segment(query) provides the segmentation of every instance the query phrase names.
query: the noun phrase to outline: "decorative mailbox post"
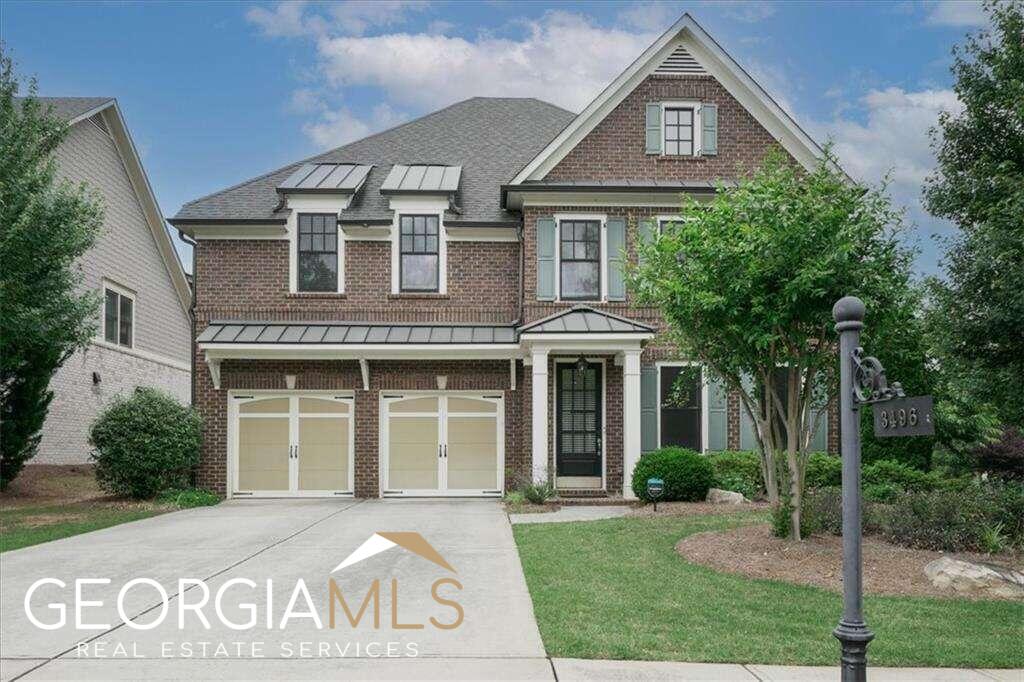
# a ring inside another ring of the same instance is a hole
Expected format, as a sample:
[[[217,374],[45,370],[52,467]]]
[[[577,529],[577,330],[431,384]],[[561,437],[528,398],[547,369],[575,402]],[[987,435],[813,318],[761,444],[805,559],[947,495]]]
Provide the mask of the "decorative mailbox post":
[[[833,634],[841,643],[841,682],[865,682],[867,661],[866,653],[868,644],[874,636],[864,620],[862,610],[861,495],[860,477],[861,455],[859,406],[863,404],[873,404],[875,435],[879,437],[933,435],[932,398],[928,396],[907,398],[898,382],[888,385],[882,364],[875,357],[865,357],[859,342],[865,311],[864,303],[856,297],[848,296],[839,300],[833,307],[833,316],[839,337],[840,379],[840,416],[842,475],[843,599],[843,613]]]
[[[661,478],[651,478],[647,479],[646,486],[646,490],[648,495],[654,504],[654,512],[657,512],[657,501],[662,495],[664,491],[664,482]]]

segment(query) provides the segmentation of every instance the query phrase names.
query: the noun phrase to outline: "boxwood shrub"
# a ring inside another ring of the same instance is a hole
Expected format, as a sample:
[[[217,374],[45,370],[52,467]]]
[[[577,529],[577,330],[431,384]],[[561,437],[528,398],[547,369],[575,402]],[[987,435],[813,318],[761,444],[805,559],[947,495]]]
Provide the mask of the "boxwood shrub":
[[[764,496],[764,486],[759,455],[751,451],[720,451],[707,454],[707,458],[711,464],[714,472],[714,487],[741,493],[749,499],[754,499]]]
[[[191,470],[199,463],[201,438],[201,419],[194,409],[182,405],[166,392],[141,386],[133,394],[119,397],[103,411],[91,428],[90,441],[94,448],[95,474],[101,487],[112,494],[140,499],[149,499],[166,490],[188,488]]]
[[[805,487],[810,488],[821,488],[837,486],[841,486],[841,472],[842,466],[840,457],[819,452],[809,454],[805,472]]]
[[[658,501],[704,501],[714,481],[714,474],[711,463],[708,459],[694,451],[677,447],[666,447],[644,454],[635,466],[632,481],[632,488],[635,495],[642,500],[651,501],[647,493],[646,483],[649,478],[661,478],[664,482],[664,492]]]

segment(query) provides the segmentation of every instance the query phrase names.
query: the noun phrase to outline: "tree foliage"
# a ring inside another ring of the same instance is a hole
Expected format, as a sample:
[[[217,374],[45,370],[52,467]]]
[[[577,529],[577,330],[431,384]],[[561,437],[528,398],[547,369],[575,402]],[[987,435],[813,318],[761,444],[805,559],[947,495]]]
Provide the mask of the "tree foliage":
[[[771,153],[753,176],[731,189],[721,188],[711,203],[684,202],[682,222],[667,227],[652,244],[640,246],[640,262],[629,274],[630,286],[642,302],[659,307],[682,354],[704,363],[739,394],[756,428],[767,495],[773,504],[791,507],[791,533],[799,538],[802,491],[807,455],[816,425],[812,408],[826,394],[834,394],[837,366],[831,308],[844,295],[858,295],[868,307],[867,328],[881,330],[889,318],[906,306],[911,254],[900,246],[897,235],[903,215],[892,209],[882,187],[866,189],[851,182],[837,167],[831,150],[826,150],[824,158],[808,173],[778,151]],[[777,383],[782,366],[786,390]]]
[[[27,97],[17,97],[20,85],[9,57],[0,52],[0,464],[0,488],[5,487],[35,453],[52,394],[48,387],[51,377],[76,349],[83,347],[94,334],[98,297],[94,292],[82,292],[76,260],[93,244],[102,223],[102,207],[84,188],[57,181],[52,154],[66,134],[67,126],[35,99],[35,82],[29,84]]]
[[[993,405],[1004,424],[1024,425],[1024,259],[1024,4],[1019,0],[986,4],[992,28],[969,38],[963,46],[954,48],[954,89],[963,105],[963,112],[942,114],[932,134],[939,167],[927,183],[923,197],[931,214],[954,221],[961,230],[950,245],[945,262],[947,281],[930,283],[938,310],[933,328],[943,369],[950,374],[949,382],[969,391],[971,403]]]

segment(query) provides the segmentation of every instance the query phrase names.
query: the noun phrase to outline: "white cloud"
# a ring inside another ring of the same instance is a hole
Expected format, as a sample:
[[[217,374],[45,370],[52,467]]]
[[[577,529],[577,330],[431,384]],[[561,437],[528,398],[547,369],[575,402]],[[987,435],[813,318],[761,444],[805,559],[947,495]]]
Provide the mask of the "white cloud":
[[[322,69],[330,85],[340,88],[348,86],[370,86],[382,88],[391,102],[423,109],[433,108],[473,96],[533,96],[576,110],[582,108],[651,43],[655,35],[595,26],[588,18],[565,12],[548,12],[540,20],[524,22],[526,33],[521,39],[499,38],[484,34],[473,40],[453,36],[399,33],[360,37],[347,36],[321,39],[317,42]]]
[[[618,19],[639,30],[655,32],[663,32],[681,16],[682,12],[676,5],[663,2],[637,2],[619,12]]]
[[[371,28],[402,24],[407,20],[410,12],[422,11],[430,5],[424,0],[350,0],[346,2],[326,4],[320,3],[312,4],[306,0],[283,0],[270,9],[260,6],[252,6],[246,13],[246,19],[258,27],[265,36],[291,38],[305,36],[323,36],[329,33],[339,33],[349,35],[361,35]],[[326,8],[326,14],[319,12],[322,7]]]
[[[333,110],[325,110],[316,121],[303,126],[303,131],[318,148],[325,149],[337,147],[362,138],[373,133],[393,127],[407,120],[408,116],[391,108],[388,104],[382,103],[375,106],[369,119],[362,119],[345,107]]]
[[[776,6],[763,0],[716,0],[706,4],[721,11],[725,17],[744,23],[756,23],[769,18],[776,13]]]
[[[430,4],[422,0],[352,0],[330,5],[330,13],[336,25],[345,33],[360,35],[373,27],[377,27],[402,24],[408,19],[408,13],[425,10]]]
[[[980,0],[941,0],[929,5],[928,13],[925,19],[926,23],[932,25],[963,27],[979,27],[987,24],[987,19]]]
[[[248,21],[258,27],[265,36],[272,37],[299,37],[320,31],[323,27],[322,21],[318,16],[306,16],[307,1],[303,0],[295,0],[291,2],[280,2],[272,10],[261,6],[254,6],[248,9],[245,16]]]

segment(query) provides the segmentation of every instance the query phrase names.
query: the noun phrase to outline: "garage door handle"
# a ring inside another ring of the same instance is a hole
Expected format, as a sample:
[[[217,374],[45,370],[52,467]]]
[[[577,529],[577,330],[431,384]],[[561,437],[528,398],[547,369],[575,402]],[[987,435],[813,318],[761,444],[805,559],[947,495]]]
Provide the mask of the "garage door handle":
[[[443,455],[446,460],[447,458],[447,444],[444,444],[443,449],[444,455]]]

